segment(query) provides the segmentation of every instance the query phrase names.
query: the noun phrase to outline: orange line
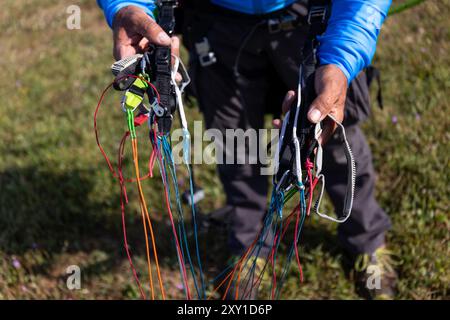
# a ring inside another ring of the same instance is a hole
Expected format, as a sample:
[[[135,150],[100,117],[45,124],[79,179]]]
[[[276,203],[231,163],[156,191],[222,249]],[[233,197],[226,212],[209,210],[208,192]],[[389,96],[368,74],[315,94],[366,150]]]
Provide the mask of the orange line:
[[[228,284],[225,292],[222,298],[224,299],[226,296],[228,292],[232,282],[234,278],[234,275],[238,267],[251,251],[257,242],[259,238],[259,237],[260,236],[256,237],[252,244],[246,251],[245,255],[244,255],[237,261],[235,266],[231,272],[225,277],[219,285],[215,288],[214,289],[210,295],[207,300],[211,299],[213,294],[219,290],[219,288],[223,286],[227,280],[230,280]]]
[[[144,230],[146,247],[147,264],[148,270],[149,280],[151,291],[151,296],[153,301],[155,299],[154,292],[153,280],[151,268],[151,262],[149,246],[148,239],[147,229],[146,224],[144,211],[142,207],[142,204],[140,204],[141,213],[142,217]]]
[[[141,204],[141,208],[144,212],[147,220],[150,233],[155,261],[157,274],[163,300],[166,299],[160,270],[155,239],[151,220],[150,216],[148,212],[147,206],[143,192],[141,182],[139,179],[136,180]],[[136,177],[140,177],[139,171],[138,154],[137,139],[132,139],[133,157],[135,167]]]
[[[253,248],[257,242],[258,241],[255,241],[246,253],[242,259],[242,260],[240,263],[240,268],[238,274],[237,281],[235,285],[235,300],[238,300],[239,288],[240,279],[242,271],[244,264],[242,263],[250,253],[251,249],[253,249]],[[228,293],[229,287],[231,283],[232,282],[230,282],[227,289],[225,293],[225,295]],[[257,258],[255,255],[255,259]],[[257,240],[259,237],[258,235],[258,237]]]

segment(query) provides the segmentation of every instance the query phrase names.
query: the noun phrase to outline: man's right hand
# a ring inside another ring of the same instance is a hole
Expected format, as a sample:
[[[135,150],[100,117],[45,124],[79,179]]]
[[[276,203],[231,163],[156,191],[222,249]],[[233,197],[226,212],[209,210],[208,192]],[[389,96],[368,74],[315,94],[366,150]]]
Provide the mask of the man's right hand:
[[[133,6],[127,6],[118,11],[115,17],[113,25],[114,48],[113,53],[116,60],[119,60],[133,55],[138,53],[142,53],[148,48],[150,43],[155,45],[168,46],[172,45],[172,53],[178,56],[179,50],[179,41],[176,37],[170,38],[153,19],[140,8]]]

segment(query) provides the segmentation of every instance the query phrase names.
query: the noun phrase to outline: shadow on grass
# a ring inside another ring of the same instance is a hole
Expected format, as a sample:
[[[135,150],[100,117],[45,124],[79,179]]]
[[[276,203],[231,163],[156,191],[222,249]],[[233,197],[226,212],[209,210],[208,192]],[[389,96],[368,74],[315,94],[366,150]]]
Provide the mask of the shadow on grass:
[[[22,169],[9,169],[0,173],[0,239],[0,250],[8,254],[21,255],[35,249],[45,252],[47,259],[32,271],[45,274],[55,255],[62,253],[83,253],[87,254],[98,251],[107,253],[107,258],[88,266],[85,270],[91,274],[100,274],[119,266],[126,258],[123,242],[120,207],[119,187],[106,198],[97,199],[92,193],[95,181],[95,173],[88,171],[66,171],[61,175],[49,170],[36,167]],[[159,221],[152,219],[157,242],[158,252],[162,265],[173,267],[177,262],[172,240],[172,231],[169,224],[164,220]],[[128,241],[132,247],[132,256],[145,256],[145,245],[141,217],[128,209],[126,219]]]

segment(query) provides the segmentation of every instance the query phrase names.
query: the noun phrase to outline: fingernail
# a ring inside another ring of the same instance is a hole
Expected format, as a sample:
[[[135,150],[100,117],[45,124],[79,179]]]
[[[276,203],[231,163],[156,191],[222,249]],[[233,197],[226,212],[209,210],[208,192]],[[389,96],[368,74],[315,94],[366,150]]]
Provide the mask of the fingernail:
[[[312,122],[316,123],[320,121],[321,117],[321,113],[318,109],[314,109],[309,112],[309,117]]]
[[[284,99],[284,103],[286,103],[293,97],[294,93],[290,92],[288,92],[285,97]]]
[[[158,40],[162,43],[169,43],[171,42],[170,37],[164,32],[160,32],[158,36]]]

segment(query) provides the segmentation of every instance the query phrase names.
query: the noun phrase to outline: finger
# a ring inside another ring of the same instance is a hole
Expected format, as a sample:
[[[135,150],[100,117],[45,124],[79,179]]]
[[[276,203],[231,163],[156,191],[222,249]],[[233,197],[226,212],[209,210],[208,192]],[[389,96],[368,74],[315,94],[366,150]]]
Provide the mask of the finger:
[[[321,145],[323,145],[330,139],[334,132],[337,126],[337,125],[334,121],[329,118],[325,118],[322,123],[323,124],[322,131],[322,132],[318,140]]]
[[[274,128],[279,129],[281,129],[282,125],[282,123],[280,119],[274,119],[273,121],[272,119],[272,124]]]
[[[175,36],[171,38],[171,49],[172,57],[171,61],[172,63],[172,67],[174,67],[175,61],[174,57],[172,56],[179,57],[180,55],[180,41],[178,37]]]
[[[290,90],[286,94],[282,104],[282,110],[283,114],[287,113],[295,100],[296,94],[294,91]]]
[[[135,14],[134,19],[135,32],[140,34],[148,39],[150,43],[157,45],[166,46],[171,46],[171,39],[162,29],[156,22],[156,21],[149,16],[145,12],[141,11]]]
[[[130,45],[116,45],[118,46],[114,46],[113,54],[115,59],[118,60],[125,59],[123,58],[129,57],[137,53],[137,52],[136,48]]]
[[[177,84],[180,84],[181,83],[183,79],[181,74],[177,72],[175,76],[175,80]]]
[[[124,28],[119,27],[115,27],[114,29],[113,36],[114,41],[113,48],[113,55],[116,60],[119,60],[133,54],[132,51],[133,50],[132,45],[132,39],[128,34]]]
[[[142,52],[148,51],[150,44],[147,38],[142,38],[139,43],[139,47],[141,53]]]
[[[174,36],[171,39],[171,50],[172,54],[178,57],[180,56],[180,41],[178,37]]]

